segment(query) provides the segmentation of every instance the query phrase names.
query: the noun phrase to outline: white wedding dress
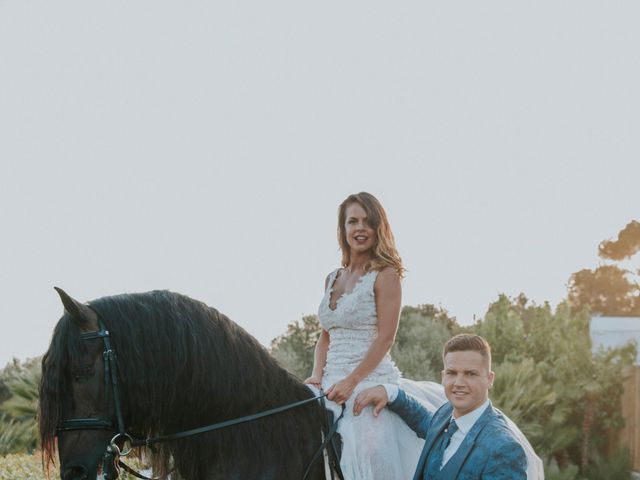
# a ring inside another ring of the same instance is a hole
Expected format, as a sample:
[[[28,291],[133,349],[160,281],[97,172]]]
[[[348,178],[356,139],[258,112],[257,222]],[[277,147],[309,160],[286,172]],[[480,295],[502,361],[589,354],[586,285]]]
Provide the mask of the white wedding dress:
[[[371,407],[365,408],[358,417],[353,415],[353,401],[361,390],[384,383],[398,384],[433,412],[446,401],[442,385],[432,382],[417,382],[401,378],[400,372],[388,353],[376,368],[356,388],[346,404],[345,412],[338,429],[343,441],[341,465],[346,480],[412,480],[424,442],[394,413],[384,408],[378,417],[373,416]],[[327,289],[320,305],[318,315],[322,327],[329,332],[330,342],[321,386],[325,390],[351,373],[363,359],[377,334],[377,320],[374,291],[374,285],[378,272],[372,270],[361,277],[352,291],[342,295],[337,301],[335,310],[330,308],[331,296],[338,269],[330,274]],[[511,427],[525,450],[529,463],[528,480],[543,480],[542,463],[518,428],[511,422]],[[340,408],[332,402],[327,403],[339,413]]]

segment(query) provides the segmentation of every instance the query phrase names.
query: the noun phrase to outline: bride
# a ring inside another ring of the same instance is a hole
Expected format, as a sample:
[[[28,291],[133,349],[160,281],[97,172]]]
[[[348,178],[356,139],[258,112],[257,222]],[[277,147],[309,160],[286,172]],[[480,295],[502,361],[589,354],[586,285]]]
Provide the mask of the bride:
[[[367,408],[357,416],[353,415],[353,403],[357,393],[369,387],[381,384],[397,384],[434,412],[446,400],[442,386],[432,382],[419,382],[403,379],[389,354],[397,331],[401,307],[401,282],[404,270],[385,211],[379,201],[370,193],[362,192],[348,196],[339,207],[338,224],[338,239],[342,253],[342,267],[330,273],[325,282],[325,293],[317,313],[323,330],[316,345],[313,373],[304,383],[325,389],[328,399],[338,404],[346,404],[345,414],[338,429],[343,441],[341,467],[346,480],[404,480],[412,478],[424,442],[395,414],[385,409],[375,418],[372,408]],[[529,462],[528,479],[540,479],[541,463],[520,431],[513,425],[514,430],[526,451]]]

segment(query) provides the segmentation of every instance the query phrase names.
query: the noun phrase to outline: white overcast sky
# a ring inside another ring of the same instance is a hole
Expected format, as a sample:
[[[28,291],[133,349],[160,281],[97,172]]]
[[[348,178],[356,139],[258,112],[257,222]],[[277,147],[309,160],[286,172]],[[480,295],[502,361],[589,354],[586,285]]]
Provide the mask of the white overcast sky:
[[[299,2],[80,1],[0,0],[0,367],[13,357],[21,359],[43,353],[63,309],[52,287],[61,286],[80,301],[123,292],[169,289],[190,295],[221,310],[266,344],[302,315],[314,313],[322,295],[324,277],[340,262],[335,233],[337,205],[350,193],[365,190],[374,194],[385,204],[408,274],[404,283],[404,304],[434,303],[447,309],[462,323],[469,323],[503,292],[512,296],[524,291],[536,303],[561,301],[571,272],[597,265],[597,244],[639,217],[640,143],[640,6],[637,2],[549,1],[525,2]]]

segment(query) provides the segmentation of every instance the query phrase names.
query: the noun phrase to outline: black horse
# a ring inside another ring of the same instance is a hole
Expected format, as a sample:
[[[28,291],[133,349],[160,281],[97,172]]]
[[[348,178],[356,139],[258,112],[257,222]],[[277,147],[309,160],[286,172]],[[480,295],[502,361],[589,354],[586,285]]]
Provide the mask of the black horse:
[[[47,464],[53,461],[57,447],[62,480],[117,478],[117,469],[103,465],[102,458],[111,440],[119,430],[115,397],[119,397],[122,421],[128,434],[143,437],[165,435],[255,413],[300,400],[312,398],[313,394],[299,381],[281,367],[252,336],[215,309],[180,294],[163,291],[105,297],[83,305],[59,290],[66,310],[55,328],[50,346],[42,361],[43,373],[40,389],[40,433]],[[158,444],[144,451],[145,458],[150,458],[155,474],[164,475],[174,469],[173,477],[195,480],[301,479],[320,445],[324,413],[316,400],[301,407],[251,422],[183,439]],[[110,347],[117,354],[117,373],[110,375],[115,365],[106,361],[104,336],[93,332],[108,331]],[[308,479],[324,479],[323,460],[313,462]],[[83,428],[59,428],[74,423],[68,419],[91,419]],[[110,378],[117,380],[117,390],[111,386]]]

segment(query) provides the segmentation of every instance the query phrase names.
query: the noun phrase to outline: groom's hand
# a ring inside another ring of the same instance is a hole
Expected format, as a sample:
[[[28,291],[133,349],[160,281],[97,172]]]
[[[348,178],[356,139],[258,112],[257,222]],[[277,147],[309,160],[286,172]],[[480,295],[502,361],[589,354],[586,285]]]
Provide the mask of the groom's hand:
[[[382,409],[388,404],[388,398],[386,390],[383,386],[379,385],[378,386],[369,388],[359,393],[355,399],[353,411],[354,415],[359,415],[362,410],[370,404],[374,404],[373,413],[376,418]]]

